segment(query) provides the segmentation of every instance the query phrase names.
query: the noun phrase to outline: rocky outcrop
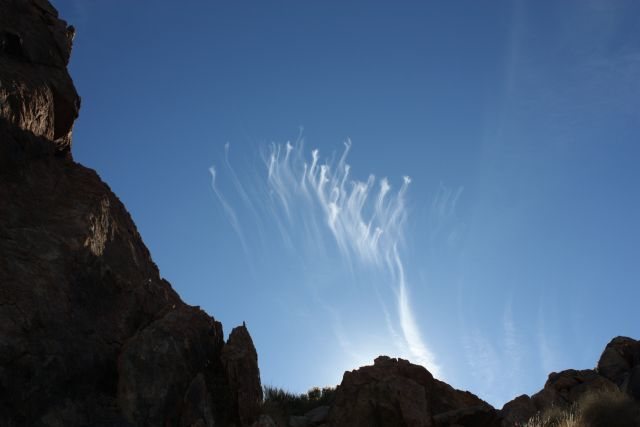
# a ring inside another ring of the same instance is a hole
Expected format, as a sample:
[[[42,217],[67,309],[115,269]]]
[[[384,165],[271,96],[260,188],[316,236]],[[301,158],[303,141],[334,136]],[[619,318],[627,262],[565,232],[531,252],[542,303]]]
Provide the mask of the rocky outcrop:
[[[556,373],[551,373],[543,389],[539,392],[535,394],[531,398],[536,407],[540,410],[554,406],[556,407],[565,408],[578,401],[586,392],[601,391],[612,391],[618,389],[613,383],[593,370],[575,370],[571,369]]]
[[[532,396],[522,395],[507,403],[498,411],[471,393],[455,390],[447,384],[437,380],[424,368],[400,359],[393,359],[382,356],[376,359],[373,366],[367,366],[344,374],[342,382],[336,391],[336,398],[330,412],[328,425],[333,427],[352,426],[376,426],[380,427],[405,426],[417,427],[454,426],[479,427],[499,426],[508,427],[522,425],[537,414],[552,408],[566,409],[588,397],[598,396],[600,392],[623,392],[632,397],[639,403],[640,342],[627,337],[616,337],[606,347],[595,370],[567,370],[557,373],[551,373],[543,389]]]
[[[123,346],[118,361],[118,403],[126,418],[138,425],[191,425],[202,419],[206,425],[214,425],[214,413],[224,412],[225,408],[216,408],[213,398],[219,395],[213,391],[226,392],[220,373],[220,354],[224,344],[221,325],[203,312],[188,306],[179,305],[140,331]]]
[[[74,121],[78,115],[80,101],[66,67],[70,57],[72,41],[75,33],[74,29],[58,18],[57,11],[45,0],[20,1],[16,0],[0,0],[0,54],[3,58],[0,62],[0,117],[12,125],[44,138],[54,145],[57,151],[69,152],[71,143],[71,133]]]
[[[517,397],[504,405],[501,411],[503,418],[503,426],[514,426],[518,423],[522,423],[536,415],[538,409],[532,400],[531,397],[525,394]]]
[[[640,342],[627,337],[616,337],[607,345],[597,365],[597,372],[614,383],[624,392],[630,395],[640,402]]]
[[[640,342],[626,337],[615,337],[606,347],[595,370],[567,370],[557,373],[551,373],[542,390],[532,396],[523,395],[505,404],[501,411],[504,426],[512,426],[526,421],[537,413],[553,407],[568,408],[589,393],[613,391],[622,391],[640,402]]]
[[[222,350],[221,359],[227,377],[232,400],[235,404],[233,410],[242,427],[248,427],[258,419],[263,396],[257,361],[257,353],[247,329],[244,325],[233,329],[226,344]]]
[[[387,427],[397,426],[422,427],[453,425],[496,426],[500,425],[500,420],[496,411],[488,404],[469,392],[459,391],[444,383],[435,379],[425,368],[401,359],[397,359],[381,356],[374,361],[374,365],[345,373],[342,382],[337,388],[335,402],[331,410],[329,425],[337,427],[345,426],[358,427],[372,426]]]
[[[246,413],[244,403],[237,402],[236,384],[260,384],[255,354],[238,365],[231,379],[221,361],[225,346],[221,324],[196,307],[185,305],[167,282],[162,279],[125,207],[95,172],[74,162],[70,153],[73,122],[77,116],[80,101],[66,69],[74,33],[46,0],[0,0],[0,426],[46,425],[59,426],[96,425],[241,425]],[[246,329],[242,345],[254,347]]]

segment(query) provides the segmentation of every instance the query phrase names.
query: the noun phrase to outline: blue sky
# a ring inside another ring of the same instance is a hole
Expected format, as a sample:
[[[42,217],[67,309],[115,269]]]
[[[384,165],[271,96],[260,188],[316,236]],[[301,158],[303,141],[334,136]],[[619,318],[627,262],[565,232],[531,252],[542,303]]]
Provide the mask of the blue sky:
[[[263,382],[296,391],[339,383],[343,371],[369,363],[380,353],[425,363],[432,372],[458,388],[469,389],[495,405],[541,388],[550,370],[593,367],[603,347],[614,335],[640,336],[636,313],[640,292],[640,190],[640,26],[640,4],[631,0],[451,2],[312,1],[154,2],[56,0],[61,15],[78,29],[70,69],[83,101],[72,147],[76,160],[96,170],[126,204],[162,273],[189,304],[200,305],[229,329],[245,320],[257,345]],[[348,157],[341,161],[347,139],[351,141]],[[316,168],[312,173],[313,149],[318,149]],[[319,177],[324,164],[326,183]]]

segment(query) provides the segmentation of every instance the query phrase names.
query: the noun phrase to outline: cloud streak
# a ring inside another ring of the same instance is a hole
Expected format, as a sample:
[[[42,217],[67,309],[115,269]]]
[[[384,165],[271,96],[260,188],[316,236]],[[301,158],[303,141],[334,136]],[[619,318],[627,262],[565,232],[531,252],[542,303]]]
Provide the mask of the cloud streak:
[[[428,368],[433,374],[438,375],[440,371],[433,354],[425,343],[412,309],[410,288],[407,282],[402,251],[407,213],[405,198],[411,180],[406,175],[396,191],[387,178],[377,178],[372,174],[365,180],[353,179],[351,168],[347,161],[352,145],[350,141],[344,142],[344,149],[339,156],[334,155],[325,160],[317,149],[305,152],[303,140],[299,139],[293,144],[271,144],[263,155],[266,171],[266,181],[260,184],[266,192],[264,201],[265,209],[272,214],[285,243],[291,241],[288,231],[301,224],[309,239],[320,245],[322,239],[317,239],[318,235],[330,235],[337,248],[337,252],[353,271],[363,267],[379,276],[382,272],[389,277],[387,290],[395,296],[395,315],[390,314],[385,302],[379,297],[390,334],[404,356]],[[223,206],[234,229],[240,230],[236,215],[216,189],[214,179],[212,186]],[[235,176],[232,180],[242,199],[247,201],[246,192]],[[340,341],[344,342],[346,337],[340,336]],[[215,168],[211,174],[215,179]]]
[[[230,204],[229,204],[216,185],[217,172],[214,166],[209,167],[209,172],[211,177],[211,181],[210,185],[216,197],[220,203],[233,229],[237,235],[241,242],[243,248],[246,254],[248,254],[247,246],[244,238],[244,234],[240,225],[237,214]]]
[[[374,175],[369,175],[366,181],[352,180],[350,165],[346,162],[352,143],[348,140],[338,162],[321,161],[319,150],[312,150],[310,158],[304,159],[303,144],[272,145],[268,161],[268,184],[287,216],[291,216],[291,206],[299,206],[300,202],[306,202],[309,209],[318,211],[332,235],[341,253],[350,260],[388,271],[394,279],[393,290],[397,299],[396,303],[402,336],[409,353],[416,361],[426,366],[435,373],[439,371],[433,355],[424,342],[412,310],[404,265],[399,248],[404,238],[404,226],[406,219],[405,195],[411,180],[405,176],[399,190],[394,192],[387,178],[376,179]]]

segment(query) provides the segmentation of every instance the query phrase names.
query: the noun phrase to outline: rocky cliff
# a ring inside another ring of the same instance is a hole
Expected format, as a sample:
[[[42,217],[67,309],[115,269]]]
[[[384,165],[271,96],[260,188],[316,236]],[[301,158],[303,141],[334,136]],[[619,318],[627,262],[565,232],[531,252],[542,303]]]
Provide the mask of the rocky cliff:
[[[199,426],[228,425],[247,426],[253,421],[262,395],[255,349],[245,328],[225,344],[221,324],[198,308],[185,305],[159,272],[124,206],[95,172],[73,161],[71,150],[73,124],[81,102],[66,69],[75,32],[46,0],[0,0],[0,426],[160,425]]]

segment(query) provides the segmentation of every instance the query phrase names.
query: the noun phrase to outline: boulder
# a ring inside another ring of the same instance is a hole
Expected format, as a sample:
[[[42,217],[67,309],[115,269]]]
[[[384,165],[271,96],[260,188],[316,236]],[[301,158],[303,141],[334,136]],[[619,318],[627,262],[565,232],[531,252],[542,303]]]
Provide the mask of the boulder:
[[[330,406],[323,405],[315,408],[307,412],[305,416],[309,421],[310,424],[314,426],[321,424],[327,421],[329,414],[330,410]]]
[[[288,427],[309,427],[310,425],[308,418],[304,416],[290,416],[289,419],[288,423]]]
[[[521,395],[511,401],[506,403],[501,410],[501,412],[503,419],[502,423],[503,427],[508,427],[524,423],[532,417],[538,412],[538,409],[529,395]]]
[[[613,382],[623,391],[628,393],[637,399],[640,399],[640,379],[638,372],[640,365],[640,342],[630,338],[620,336],[615,338],[608,343],[597,364],[597,372]]]
[[[278,426],[274,420],[268,415],[263,414],[258,417],[257,421],[254,422],[251,427],[278,427]]]
[[[394,359],[384,356],[376,358],[373,366],[366,366],[354,371],[346,372],[341,383],[337,388],[335,401],[329,415],[329,424],[336,427],[345,426],[362,427],[375,425],[380,427],[393,426],[425,427],[445,425],[456,420],[467,420],[469,426],[499,425],[499,417],[496,411],[488,404],[472,394],[454,389],[448,385],[435,379],[425,368],[401,359]]]

